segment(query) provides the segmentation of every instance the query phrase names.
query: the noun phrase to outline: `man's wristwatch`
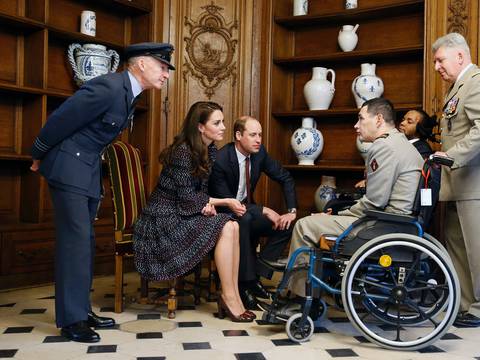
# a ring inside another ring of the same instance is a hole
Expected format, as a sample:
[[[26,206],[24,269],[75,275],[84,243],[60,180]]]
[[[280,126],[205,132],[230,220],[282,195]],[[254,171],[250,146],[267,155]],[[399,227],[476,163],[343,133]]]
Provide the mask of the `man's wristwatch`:
[[[291,214],[295,214],[297,213],[297,209],[295,208],[290,208],[286,211],[289,211],[287,212]]]

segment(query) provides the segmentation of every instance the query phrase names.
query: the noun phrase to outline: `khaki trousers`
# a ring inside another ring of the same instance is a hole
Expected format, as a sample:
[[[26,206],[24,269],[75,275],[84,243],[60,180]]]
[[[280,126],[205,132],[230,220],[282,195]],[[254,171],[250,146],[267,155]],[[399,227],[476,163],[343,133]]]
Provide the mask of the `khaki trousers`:
[[[289,255],[289,258],[295,250],[301,247],[309,247],[311,246],[309,242],[304,240],[303,235],[307,236],[316,243],[318,243],[321,236],[324,235],[333,235],[338,236],[355,221],[359,219],[357,217],[319,214],[315,214],[298,220],[295,225],[293,230]],[[306,271],[300,271],[291,276],[288,287],[290,291],[300,296],[305,296]],[[306,262],[309,260],[304,256],[298,256],[296,262],[297,264]]]
[[[461,298],[460,311],[467,311],[477,316],[480,316],[480,219],[480,200],[462,200],[464,201],[446,202],[446,218],[444,230],[447,249],[450,255],[459,278],[461,289]]]

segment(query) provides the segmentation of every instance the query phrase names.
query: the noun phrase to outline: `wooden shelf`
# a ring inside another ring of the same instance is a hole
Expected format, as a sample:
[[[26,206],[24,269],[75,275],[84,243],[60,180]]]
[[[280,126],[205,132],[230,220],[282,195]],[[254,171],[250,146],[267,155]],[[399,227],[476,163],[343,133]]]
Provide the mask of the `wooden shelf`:
[[[42,30],[45,28],[45,24],[41,23],[41,22],[24,17],[14,16],[0,13],[0,26],[9,28],[17,31],[30,32]]]
[[[320,161],[314,165],[283,165],[284,168],[291,171],[346,171],[363,172],[365,169],[365,165],[338,162],[326,161]]]
[[[11,161],[28,161],[28,162],[32,161],[32,157],[30,155],[26,155],[12,154],[0,153],[0,161],[6,160]]]
[[[280,119],[283,118],[289,118],[312,117],[318,118],[325,117],[342,117],[348,115],[357,115],[360,109],[354,108],[332,108],[334,109],[322,110],[304,110],[282,111],[276,111],[272,112],[273,116]],[[394,104],[395,110],[398,111],[406,111],[414,109],[421,109],[423,104],[414,103],[409,104]]]
[[[315,56],[304,56],[282,57],[276,58],[272,61],[277,65],[288,66],[307,65],[311,66],[317,63],[334,63],[336,64],[344,62],[373,60],[384,59],[392,59],[390,58],[398,59],[404,57],[423,56],[424,49],[423,44],[412,46],[383,49],[343,52],[338,52]]]
[[[45,89],[18,85],[4,82],[0,82],[0,91],[4,91],[13,92],[20,94],[33,95],[47,95],[53,97],[65,99],[71,96],[73,92],[64,91],[52,89]]]
[[[46,28],[48,28],[50,34],[55,38],[62,39],[74,42],[82,43],[91,43],[103,45],[109,48],[119,51],[119,55],[123,55],[124,44],[105,40],[98,37],[89,36],[79,32],[74,32],[60,29],[50,25]]]
[[[399,16],[417,12],[423,11],[424,7],[424,0],[407,0],[398,3],[380,6],[376,6],[375,8],[360,8],[352,10],[346,10],[339,12],[335,12],[317,15],[308,15],[296,16],[278,17],[274,19],[276,23],[285,27],[292,28],[304,27],[314,25],[336,23],[334,24],[346,23],[384,17]]]
[[[110,9],[114,8],[115,9],[127,15],[128,13],[129,15],[136,14],[134,15],[142,14],[146,14],[152,11],[152,6],[150,0],[92,0],[91,3],[102,4],[106,7]]]

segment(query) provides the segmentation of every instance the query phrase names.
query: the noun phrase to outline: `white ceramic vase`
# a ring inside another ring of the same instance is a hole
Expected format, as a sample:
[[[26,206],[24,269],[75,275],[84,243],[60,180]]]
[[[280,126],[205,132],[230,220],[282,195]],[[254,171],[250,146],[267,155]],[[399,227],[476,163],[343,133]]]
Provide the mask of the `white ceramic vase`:
[[[315,192],[314,199],[315,204],[317,211],[322,212],[326,204],[331,200],[337,198],[336,191],[336,180],[334,176],[329,176],[323,175],[321,178],[321,184]]]
[[[366,161],[368,153],[368,151],[370,148],[372,144],[372,142],[368,142],[360,140],[359,136],[357,136],[356,141],[356,147],[364,161]]]
[[[361,66],[361,74],[355,78],[352,84],[352,92],[354,96],[356,103],[357,107],[360,108],[364,102],[370,99],[374,98],[379,97],[383,94],[384,90],[384,85],[382,79],[376,76],[375,72],[376,68],[376,64],[363,63]]]
[[[67,54],[68,56],[68,60],[74,73],[74,78],[78,86],[80,86],[85,82],[95,77],[116,71],[119,64],[119,54],[114,50],[107,50],[105,46],[96,44],[84,44],[83,46],[77,43],[74,43],[69,46]]]
[[[354,25],[356,26],[348,25],[343,25],[343,26],[339,33],[338,38],[338,43],[343,52],[348,52],[354,50],[358,42],[358,36],[356,32],[359,26],[359,24]]]
[[[328,109],[335,93],[335,73],[332,69],[328,69],[323,67],[314,67],[312,77],[305,85],[303,90],[306,102],[310,110],[324,110]],[[326,79],[329,72],[331,75],[331,82]]]
[[[346,0],[345,3],[345,8],[348,9],[354,9],[358,7],[358,1],[356,0]]]
[[[306,15],[308,12],[308,0],[294,0],[293,5],[293,15],[296,16]]]
[[[297,156],[299,165],[314,165],[315,159],[319,156],[323,149],[324,142],[323,137],[320,131],[316,129],[316,123],[312,117],[304,117],[302,120],[302,127],[295,130],[291,138],[291,146]]]

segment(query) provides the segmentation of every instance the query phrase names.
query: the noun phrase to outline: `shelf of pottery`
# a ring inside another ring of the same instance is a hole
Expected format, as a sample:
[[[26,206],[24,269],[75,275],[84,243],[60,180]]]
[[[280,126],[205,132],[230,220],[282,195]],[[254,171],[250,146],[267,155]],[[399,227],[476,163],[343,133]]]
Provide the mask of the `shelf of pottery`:
[[[12,0],[0,2],[0,60],[1,65],[0,74],[0,111],[3,115],[0,124],[7,135],[0,138],[0,161],[13,161],[30,161],[29,149],[34,138],[50,113],[77,90],[82,83],[98,75],[116,71],[119,65],[119,55],[127,44],[129,37],[142,41],[148,41],[152,5],[150,0],[99,0],[95,3],[84,0],[64,0],[60,2],[49,0]],[[140,112],[145,111],[147,107],[145,98],[140,107]],[[141,113],[139,117],[147,117]]]
[[[423,66],[424,0],[372,0],[320,1],[294,0],[293,5],[293,17],[284,4],[278,5],[274,11],[274,27],[272,81],[272,120],[277,130],[272,131],[272,138],[286,138],[290,134],[292,151],[276,150],[287,168],[294,171],[327,170],[338,172],[363,172],[364,165],[360,152],[364,150],[364,145],[357,141],[353,127],[357,119],[358,109],[366,100],[383,95],[394,103],[398,117],[410,109],[422,108]]]

